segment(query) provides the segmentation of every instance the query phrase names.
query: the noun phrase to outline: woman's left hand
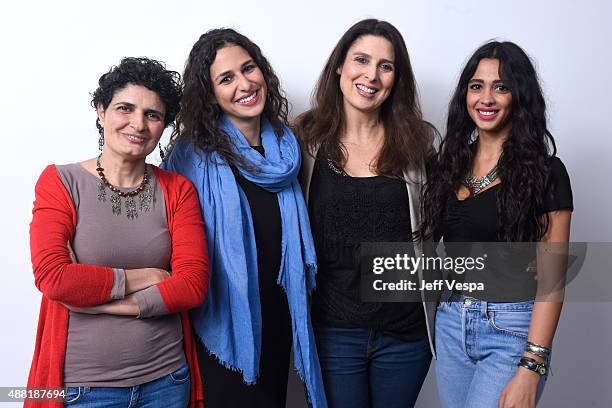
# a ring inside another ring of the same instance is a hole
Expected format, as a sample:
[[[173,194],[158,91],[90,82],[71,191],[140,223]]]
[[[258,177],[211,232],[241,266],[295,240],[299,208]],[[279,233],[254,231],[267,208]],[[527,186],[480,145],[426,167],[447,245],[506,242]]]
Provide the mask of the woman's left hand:
[[[63,304],[66,308],[73,312],[88,314],[104,314],[128,316],[137,316],[141,313],[136,299],[133,295],[129,295],[121,299],[95,306],[87,307],[75,307],[67,304]]]
[[[506,385],[501,393],[498,405],[498,408],[535,408],[536,404],[536,394],[540,378],[539,374],[533,372],[523,367],[518,367],[514,376]]]

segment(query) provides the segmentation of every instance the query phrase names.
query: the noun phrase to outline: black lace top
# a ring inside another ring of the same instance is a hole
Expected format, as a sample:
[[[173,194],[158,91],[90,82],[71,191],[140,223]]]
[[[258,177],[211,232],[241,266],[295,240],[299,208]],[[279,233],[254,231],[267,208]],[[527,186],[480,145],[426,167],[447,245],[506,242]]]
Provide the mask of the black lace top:
[[[409,204],[406,186],[403,181],[382,176],[366,177],[350,177],[330,164],[320,152],[315,163],[309,193],[309,212],[318,261],[317,288],[313,294],[312,317],[315,324],[345,327],[377,329],[405,340],[416,340],[426,336],[426,329],[422,303],[363,303],[360,299],[360,242],[399,242],[412,240]]]

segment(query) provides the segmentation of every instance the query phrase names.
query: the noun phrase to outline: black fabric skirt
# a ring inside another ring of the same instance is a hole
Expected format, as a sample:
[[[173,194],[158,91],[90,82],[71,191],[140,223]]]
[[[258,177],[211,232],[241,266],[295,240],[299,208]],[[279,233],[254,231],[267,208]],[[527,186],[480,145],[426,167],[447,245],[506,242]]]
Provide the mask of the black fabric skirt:
[[[201,343],[197,342],[197,350],[203,385],[206,408],[285,408],[289,368],[289,358],[291,346],[291,337],[287,338],[270,339],[266,335],[262,342],[262,352],[258,379],[255,384],[251,385],[244,384],[242,373],[225,368],[214,356],[210,355]]]

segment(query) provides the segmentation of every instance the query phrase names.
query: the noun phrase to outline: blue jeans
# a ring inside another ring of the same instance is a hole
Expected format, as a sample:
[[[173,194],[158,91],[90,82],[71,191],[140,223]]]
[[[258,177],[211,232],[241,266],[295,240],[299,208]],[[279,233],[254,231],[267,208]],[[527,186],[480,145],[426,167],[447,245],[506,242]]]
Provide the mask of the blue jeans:
[[[431,356],[427,337],[414,342],[403,341],[375,330],[355,328],[345,328],[322,326],[315,326],[317,349],[322,371],[328,405],[331,408],[405,408],[414,406],[418,395],[429,368]]]
[[[186,364],[177,370],[156,380],[132,387],[68,387],[64,403],[65,407],[92,408],[106,407],[114,408],[183,408],[188,406],[190,393],[190,378],[188,366]]]
[[[497,407],[502,390],[515,374],[518,362],[524,352],[534,301],[499,303],[492,303],[455,294],[446,293],[438,308],[436,318],[436,376],[439,395],[443,408],[484,408]],[[545,382],[544,376],[538,385],[537,400],[541,395]]]

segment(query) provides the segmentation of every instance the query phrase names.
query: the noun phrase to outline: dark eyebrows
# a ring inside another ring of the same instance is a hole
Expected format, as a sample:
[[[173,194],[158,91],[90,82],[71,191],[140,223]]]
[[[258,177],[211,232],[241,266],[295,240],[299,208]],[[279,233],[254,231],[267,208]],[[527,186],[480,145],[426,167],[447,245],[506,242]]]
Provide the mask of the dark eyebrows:
[[[118,105],[129,107],[127,108],[133,109],[137,106],[136,105],[132,103],[119,101],[112,105],[115,106],[120,106]],[[159,110],[152,108],[148,108],[150,109],[145,109],[145,113],[147,114],[149,113],[153,113],[161,115],[164,118],[165,114]]]
[[[230,70],[226,71],[225,71],[219,74],[215,77],[215,81],[216,81],[220,78],[228,75],[232,73],[231,72]]]
[[[473,78],[468,81],[468,84],[475,83],[484,84],[485,81],[481,79]],[[491,83],[496,84],[503,84],[507,81],[505,81],[501,79],[497,80],[495,80]]]
[[[353,53],[353,56],[357,56],[357,55],[369,58],[373,58],[370,55],[364,52],[357,51]]]
[[[232,71],[231,70],[227,70],[217,75],[214,80],[216,81],[220,78],[228,75],[232,73]],[[248,59],[248,60],[241,64],[241,69],[245,67],[245,66],[254,62],[252,59]]]
[[[372,56],[364,52],[358,51],[357,51],[352,54],[354,56],[361,56],[365,57],[369,59],[372,59]],[[380,60],[379,63],[387,63],[394,64],[394,61],[384,58]]]
[[[251,59],[250,59],[246,61],[240,66],[243,68],[247,65],[252,64],[250,63],[254,63],[255,62]]]
[[[133,108],[136,106],[133,104],[128,102],[118,101],[120,102],[116,102],[113,106],[123,105],[129,107],[129,108]]]
[[[160,117],[165,117],[165,114],[160,111],[156,109],[148,109],[144,112],[147,114],[152,113],[162,116]]]

